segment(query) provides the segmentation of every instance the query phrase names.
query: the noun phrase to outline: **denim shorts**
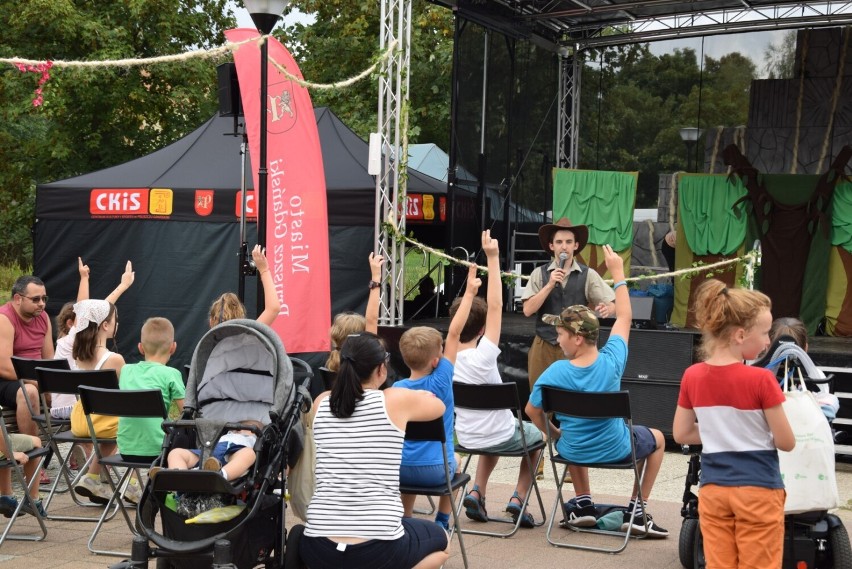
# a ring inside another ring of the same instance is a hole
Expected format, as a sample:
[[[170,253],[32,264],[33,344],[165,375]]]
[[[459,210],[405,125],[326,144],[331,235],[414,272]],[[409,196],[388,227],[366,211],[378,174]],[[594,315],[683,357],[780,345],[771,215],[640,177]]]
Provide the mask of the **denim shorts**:
[[[299,546],[300,558],[312,569],[338,569],[344,567],[348,569],[393,569],[413,567],[430,554],[445,550],[448,544],[447,535],[441,526],[432,521],[416,518],[402,518],[401,522],[404,530],[404,536],[395,540],[371,540],[358,544],[347,544],[340,550],[340,544],[323,537],[302,537]]]
[[[478,449],[488,452],[497,453],[523,451],[523,439],[522,441],[520,426],[517,419],[515,419],[515,428],[512,437],[506,441],[497,445],[483,449]],[[543,440],[541,432],[535,425],[527,421],[522,422],[527,447]]]
[[[222,442],[218,442],[215,446],[211,454],[211,456],[216,458],[223,465],[225,465],[227,461],[227,457],[246,446],[226,441]],[[191,449],[191,452],[199,456],[202,454],[200,449]]]
[[[401,465],[400,470],[399,481],[401,485],[412,486],[437,486],[446,484],[446,478],[443,464],[438,465],[433,465],[413,466]],[[454,456],[449,465],[451,476],[456,470],[456,466]]]
[[[637,460],[643,459],[650,455],[657,449],[656,440],[649,427],[634,425],[632,432],[636,449],[636,456]],[[630,453],[622,460],[626,461],[631,459]]]

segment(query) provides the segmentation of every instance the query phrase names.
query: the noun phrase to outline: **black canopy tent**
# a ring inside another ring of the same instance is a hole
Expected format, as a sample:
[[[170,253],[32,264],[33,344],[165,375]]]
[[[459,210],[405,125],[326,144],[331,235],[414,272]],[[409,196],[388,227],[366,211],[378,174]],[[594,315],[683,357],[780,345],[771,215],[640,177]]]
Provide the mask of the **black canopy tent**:
[[[241,137],[233,135],[233,119],[215,116],[195,131],[163,149],[121,165],[37,187],[34,235],[34,273],[44,280],[51,298],[47,311],[55,315],[64,303],[75,299],[78,285],[77,256],[91,267],[91,296],[104,298],[118,282],[126,260],[132,260],[137,281],[119,302],[121,327],[117,348],[131,362],[134,358],[141,325],[148,316],[164,316],[174,322],[178,347],[172,365],[188,364],[195,344],[207,327],[207,311],[213,299],[223,292],[238,290],[240,154]],[[314,109],[321,141],[327,189],[329,220],[332,312],[365,309],[369,279],[368,254],[372,251],[375,208],[375,179],[367,173],[368,145],[325,107]],[[446,193],[446,184],[418,172],[409,171],[408,184],[409,192],[436,196]],[[255,307],[254,277],[247,278],[246,306]],[[255,226],[250,222],[248,243],[255,242]],[[254,186],[248,174],[247,188]],[[439,217],[429,223],[441,223]]]

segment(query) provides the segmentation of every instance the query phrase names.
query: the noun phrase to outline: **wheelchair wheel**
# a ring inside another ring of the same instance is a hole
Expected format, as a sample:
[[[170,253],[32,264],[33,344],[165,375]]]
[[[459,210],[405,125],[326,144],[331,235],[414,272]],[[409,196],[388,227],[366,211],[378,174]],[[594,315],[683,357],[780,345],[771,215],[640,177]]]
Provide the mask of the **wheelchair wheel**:
[[[703,548],[703,540],[698,519],[688,518],[683,520],[679,538],[678,550],[680,563],[687,569],[704,569],[706,565]]]
[[[849,537],[845,528],[842,524],[829,529],[828,544],[831,557],[833,562],[831,566],[834,569],[852,569],[852,545],[850,545]]]
[[[678,549],[680,563],[687,569],[693,569],[694,565],[694,544],[697,533],[699,529],[698,519],[687,518],[683,520],[682,526],[680,531]]]

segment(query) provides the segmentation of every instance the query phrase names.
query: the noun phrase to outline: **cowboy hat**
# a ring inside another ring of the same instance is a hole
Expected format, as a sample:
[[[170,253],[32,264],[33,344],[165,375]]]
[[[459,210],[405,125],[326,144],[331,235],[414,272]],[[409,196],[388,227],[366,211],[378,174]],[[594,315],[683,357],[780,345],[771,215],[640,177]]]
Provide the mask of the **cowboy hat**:
[[[572,225],[568,218],[561,218],[553,224],[546,224],[541,226],[538,231],[540,242],[545,252],[551,255],[554,253],[549,247],[556,232],[562,230],[568,230],[572,232],[578,244],[575,254],[577,254],[587,245],[589,232],[587,225]]]

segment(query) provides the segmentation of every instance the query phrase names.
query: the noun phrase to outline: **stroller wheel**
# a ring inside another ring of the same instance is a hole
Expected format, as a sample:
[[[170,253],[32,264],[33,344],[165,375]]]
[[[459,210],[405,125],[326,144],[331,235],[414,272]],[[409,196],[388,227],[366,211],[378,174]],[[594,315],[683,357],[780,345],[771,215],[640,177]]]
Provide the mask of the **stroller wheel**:
[[[836,569],[852,569],[852,547],[850,543],[848,534],[843,524],[830,528],[828,537],[830,554],[833,562],[830,566]]]
[[[683,520],[679,538],[678,550],[680,563],[687,569],[704,569],[706,565],[703,548],[703,540],[698,519],[692,518],[687,518]]]

